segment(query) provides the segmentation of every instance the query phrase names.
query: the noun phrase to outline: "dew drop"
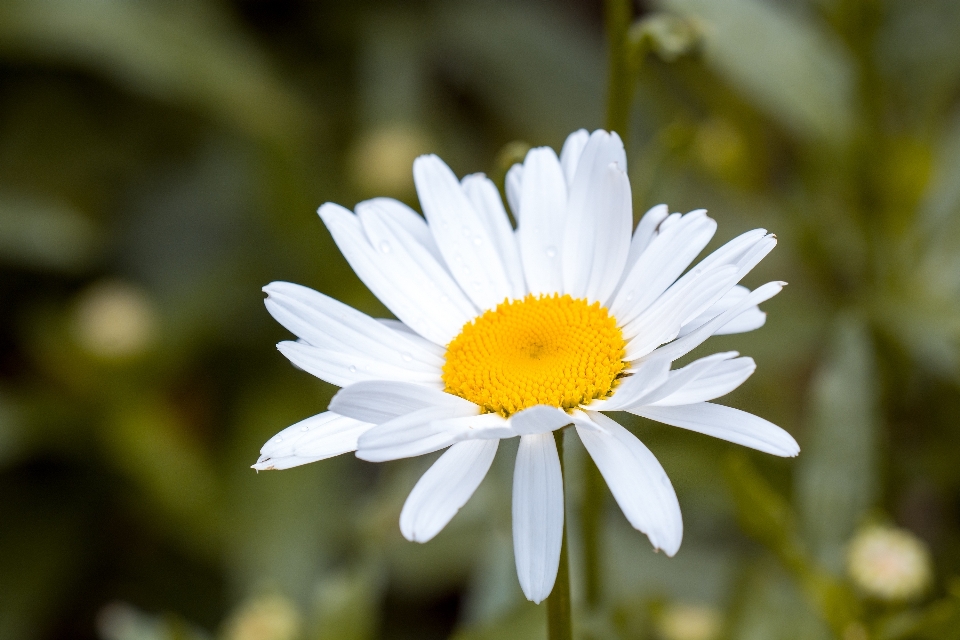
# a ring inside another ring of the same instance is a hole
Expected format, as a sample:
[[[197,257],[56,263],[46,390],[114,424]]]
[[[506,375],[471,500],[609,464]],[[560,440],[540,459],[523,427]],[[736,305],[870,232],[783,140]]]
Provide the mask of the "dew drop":
[[[392,249],[390,243],[385,240],[380,242],[379,246],[381,253],[385,254],[390,253]]]
[[[309,429],[310,428],[306,426],[302,426],[300,430],[302,432],[307,432]]]
[[[482,240],[480,236],[475,236],[473,239],[473,243],[475,246],[479,246],[482,244]]]
[[[355,373],[357,371],[357,367],[352,365],[348,368],[351,373]]]
[[[552,258],[556,257],[557,253],[556,247],[552,246],[548,246],[546,250],[546,255],[548,258]]]
[[[633,299],[634,295],[633,293],[629,293],[626,297],[626,301],[630,301]]]
[[[408,362],[412,361],[413,358],[411,354],[407,352],[403,352],[402,351],[401,356],[404,361]]]
[[[283,437],[278,435],[277,437],[276,435],[276,440],[277,442],[281,442],[283,441]]]

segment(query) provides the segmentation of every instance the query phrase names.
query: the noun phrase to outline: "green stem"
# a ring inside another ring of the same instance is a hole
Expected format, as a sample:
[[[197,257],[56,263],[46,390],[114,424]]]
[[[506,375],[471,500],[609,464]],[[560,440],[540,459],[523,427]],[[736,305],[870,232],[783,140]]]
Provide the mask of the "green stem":
[[[622,138],[626,139],[631,104],[633,84],[629,68],[627,36],[632,15],[632,8],[630,0],[605,0],[606,26],[608,41],[609,68],[606,125],[608,130],[618,132]]]
[[[567,548],[566,519],[565,517],[562,536],[561,549],[557,577],[552,591],[546,602],[547,606],[548,640],[572,640],[571,603],[570,593],[569,564]],[[561,467],[561,477],[564,478],[563,447],[564,429],[553,432],[557,446]]]
[[[584,461],[584,500],[581,506],[581,525],[584,559],[584,582],[585,601],[590,609],[595,609],[600,605],[601,597],[601,525],[605,502],[604,480],[594,462],[588,457]]]

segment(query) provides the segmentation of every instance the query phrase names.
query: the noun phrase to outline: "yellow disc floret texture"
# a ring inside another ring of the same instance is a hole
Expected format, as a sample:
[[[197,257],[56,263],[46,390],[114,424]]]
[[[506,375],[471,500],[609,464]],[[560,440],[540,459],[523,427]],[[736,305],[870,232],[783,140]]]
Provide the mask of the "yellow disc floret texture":
[[[541,404],[571,409],[595,399],[608,397],[624,368],[624,340],[620,329],[604,307],[568,295],[528,296],[521,300],[507,301],[470,322],[448,346],[443,374],[446,391],[476,403],[486,411],[508,416],[525,408]]]

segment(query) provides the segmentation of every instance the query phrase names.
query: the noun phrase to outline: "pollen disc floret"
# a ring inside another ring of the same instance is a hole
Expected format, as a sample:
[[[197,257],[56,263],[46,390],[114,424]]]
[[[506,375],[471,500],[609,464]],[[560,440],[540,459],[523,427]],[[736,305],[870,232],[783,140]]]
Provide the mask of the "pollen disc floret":
[[[605,308],[585,300],[555,294],[550,296],[527,296],[521,300],[506,301],[467,324],[448,346],[442,376],[447,392],[474,402],[486,411],[508,416],[523,409],[540,404],[572,409],[592,400],[609,396],[625,365],[623,361],[625,343],[621,330]]]

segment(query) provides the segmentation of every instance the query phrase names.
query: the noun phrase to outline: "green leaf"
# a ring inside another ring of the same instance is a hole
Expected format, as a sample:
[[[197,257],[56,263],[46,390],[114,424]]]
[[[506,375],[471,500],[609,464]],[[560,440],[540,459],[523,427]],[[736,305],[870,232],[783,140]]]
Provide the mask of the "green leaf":
[[[806,140],[842,143],[848,139],[854,124],[852,65],[845,51],[806,17],[783,10],[782,5],[760,0],[660,0],[662,6],[693,17],[703,34],[704,51],[707,61],[764,111]]]
[[[825,358],[813,379],[809,410],[810,420],[802,455],[797,459],[796,474],[797,501],[804,534],[820,563],[838,575],[842,571],[844,546],[865,513],[874,503],[878,494],[877,445],[879,427],[878,388],[874,348],[866,327],[857,317],[845,316],[837,320]]]

